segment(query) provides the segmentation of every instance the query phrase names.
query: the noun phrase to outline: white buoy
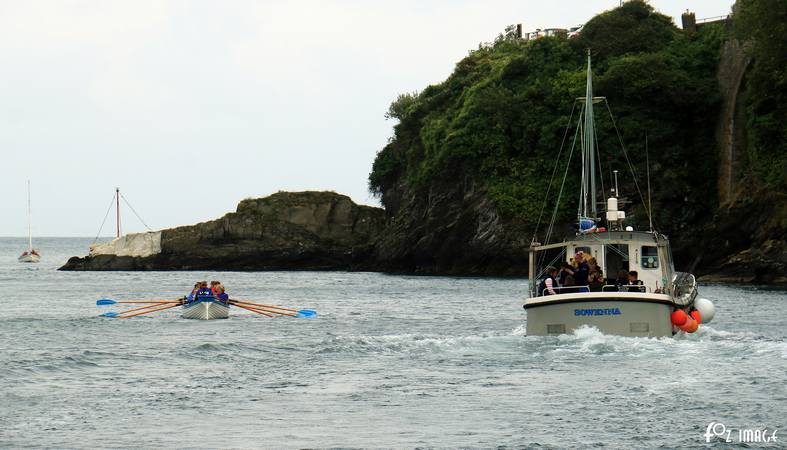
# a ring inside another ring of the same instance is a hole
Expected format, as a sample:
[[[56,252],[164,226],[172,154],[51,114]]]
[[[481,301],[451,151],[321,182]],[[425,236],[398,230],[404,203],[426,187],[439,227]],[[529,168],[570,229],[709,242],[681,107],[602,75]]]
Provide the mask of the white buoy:
[[[694,303],[694,307],[699,311],[701,319],[702,324],[705,324],[711,322],[715,315],[715,307],[712,301],[704,298],[697,298]]]

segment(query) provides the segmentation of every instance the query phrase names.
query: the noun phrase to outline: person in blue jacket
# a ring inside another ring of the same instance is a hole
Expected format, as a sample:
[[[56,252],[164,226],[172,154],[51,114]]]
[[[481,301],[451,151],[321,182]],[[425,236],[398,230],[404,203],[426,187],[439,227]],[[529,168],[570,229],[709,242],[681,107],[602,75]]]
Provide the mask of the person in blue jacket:
[[[186,302],[190,302],[194,300],[195,296],[199,289],[201,284],[200,282],[197,282],[188,296],[186,296]]]
[[[229,300],[229,298],[228,294],[226,294],[224,285],[220,283],[214,287],[215,296],[216,298],[217,299],[225,303]]]

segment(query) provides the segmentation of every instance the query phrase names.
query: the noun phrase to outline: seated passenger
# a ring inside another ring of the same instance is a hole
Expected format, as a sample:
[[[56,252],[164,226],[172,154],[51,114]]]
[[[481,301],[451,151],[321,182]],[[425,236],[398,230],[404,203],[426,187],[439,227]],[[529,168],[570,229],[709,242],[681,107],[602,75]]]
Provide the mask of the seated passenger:
[[[195,296],[196,299],[204,298],[209,297],[207,298],[211,298],[213,297],[213,293],[209,287],[208,289],[208,285],[207,281],[201,281],[200,284],[199,288],[196,293]]]
[[[629,280],[628,271],[624,270],[620,270],[615,281],[615,285],[616,285],[619,291],[626,291],[629,284]]]
[[[550,266],[546,270],[546,274],[542,278],[538,286],[537,291],[537,296],[550,295],[555,295],[556,293],[554,288],[557,287],[557,283],[555,277],[557,274],[557,268]]]
[[[599,292],[603,291],[603,288],[605,284],[605,280],[602,271],[597,268],[597,270],[591,274],[590,284],[589,287],[591,292]]]
[[[628,286],[629,284],[628,291],[631,292],[646,292],[644,285],[642,281],[638,279],[638,271],[629,271],[628,274]]]
[[[559,275],[558,280],[560,285],[562,286],[565,284],[565,280],[567,276],[574,276],[574,269],[571,264],[567,262],[563,262]]]
[[[221,301],[226,303],[229,299],[229,298],[228,294],[226,294],[224,286],[220,283],[219,284],[215,286],[215,290],[214,292],[217,299]]]
[[[560,290],[560,293],[572,293],[579,292],[580,288],[576,284],[574,276],[569,275],[565,277],[565,281]]]
[[[192,290],[188,296],[187,295],[186,300],[190,302],[194,300],[196,294],[200,287],[200,282],[196,282]]]
[[[221,284],[219,281],[211,281],[210,284],[210,288],[211,290],[214,294],[215,296],[215,290],[217,286]]]

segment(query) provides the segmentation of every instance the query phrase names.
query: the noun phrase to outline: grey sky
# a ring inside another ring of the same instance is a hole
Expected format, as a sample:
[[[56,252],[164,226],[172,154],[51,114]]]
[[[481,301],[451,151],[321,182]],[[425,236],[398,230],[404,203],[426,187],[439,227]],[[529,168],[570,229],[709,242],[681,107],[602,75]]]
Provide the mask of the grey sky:
[[[326,189],[348,194],[358,203],[377,204],[368,194],[366,179],[376,152],[387,142],[393,123],[382,116],[398,93],[417,90],[447,78],[456,63],[481,41],[490,41],[509,23],[523,23],[526,32],[537,28],[574,26],[618,4],[618,0],[512,1],[144,1],[0,1],[0,151],[4,173],[0,186],[5,213],[0,225],[0,236],[26,235],[25,179],[32,179],[34,232],[38,236],[94,236],[117,185],[151,227],[164,228],[210,220],[232,210],[242,198],[268,195],[279,190]],[[699,18],[727,14],[732,0],[652,0],[650,4],[679,22],[679,13],[690,7]],[[142,231],[143,227],[129,211],[124,212],[125,232]],[[112,234],[112,221],[102,234]]]

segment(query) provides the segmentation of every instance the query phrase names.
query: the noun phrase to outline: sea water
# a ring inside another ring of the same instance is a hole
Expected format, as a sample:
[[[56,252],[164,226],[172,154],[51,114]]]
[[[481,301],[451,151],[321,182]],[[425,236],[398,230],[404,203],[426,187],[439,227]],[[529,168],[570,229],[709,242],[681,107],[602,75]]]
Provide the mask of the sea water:
[[[25,239],[0,239],[0,282],[4,289],[0,311],[0,447],[137,448],[164,447],[278,448],[283,447],[602,447],[613,448],[732,446],[744,444],[704,436],[712,421],[731,429],[780,429],[782,440],[753,447],[787,444],[787,291],[776,289],[723,285],[701,285],[701,295],[716,302],[716,319],[695,334],[659,339],[606,336],[591,328],[558,337],[528,337],[524,333],[527,280],[399,276],[374,273],[317,272],[56,272],[69,256],[85,254],[91,239],[39,239],[41,264],[19,264],[15,259],[25,247]],[[105,311],[122,311],[121,305],[97,307],[96,299],[171,299],[187,293],[195,281],[220,279],[234,298],[317,310],[314,319],[268,318],[233,307],[228,320],[202,321],[180,319],[178,308],[124,320],[97,317]]]

